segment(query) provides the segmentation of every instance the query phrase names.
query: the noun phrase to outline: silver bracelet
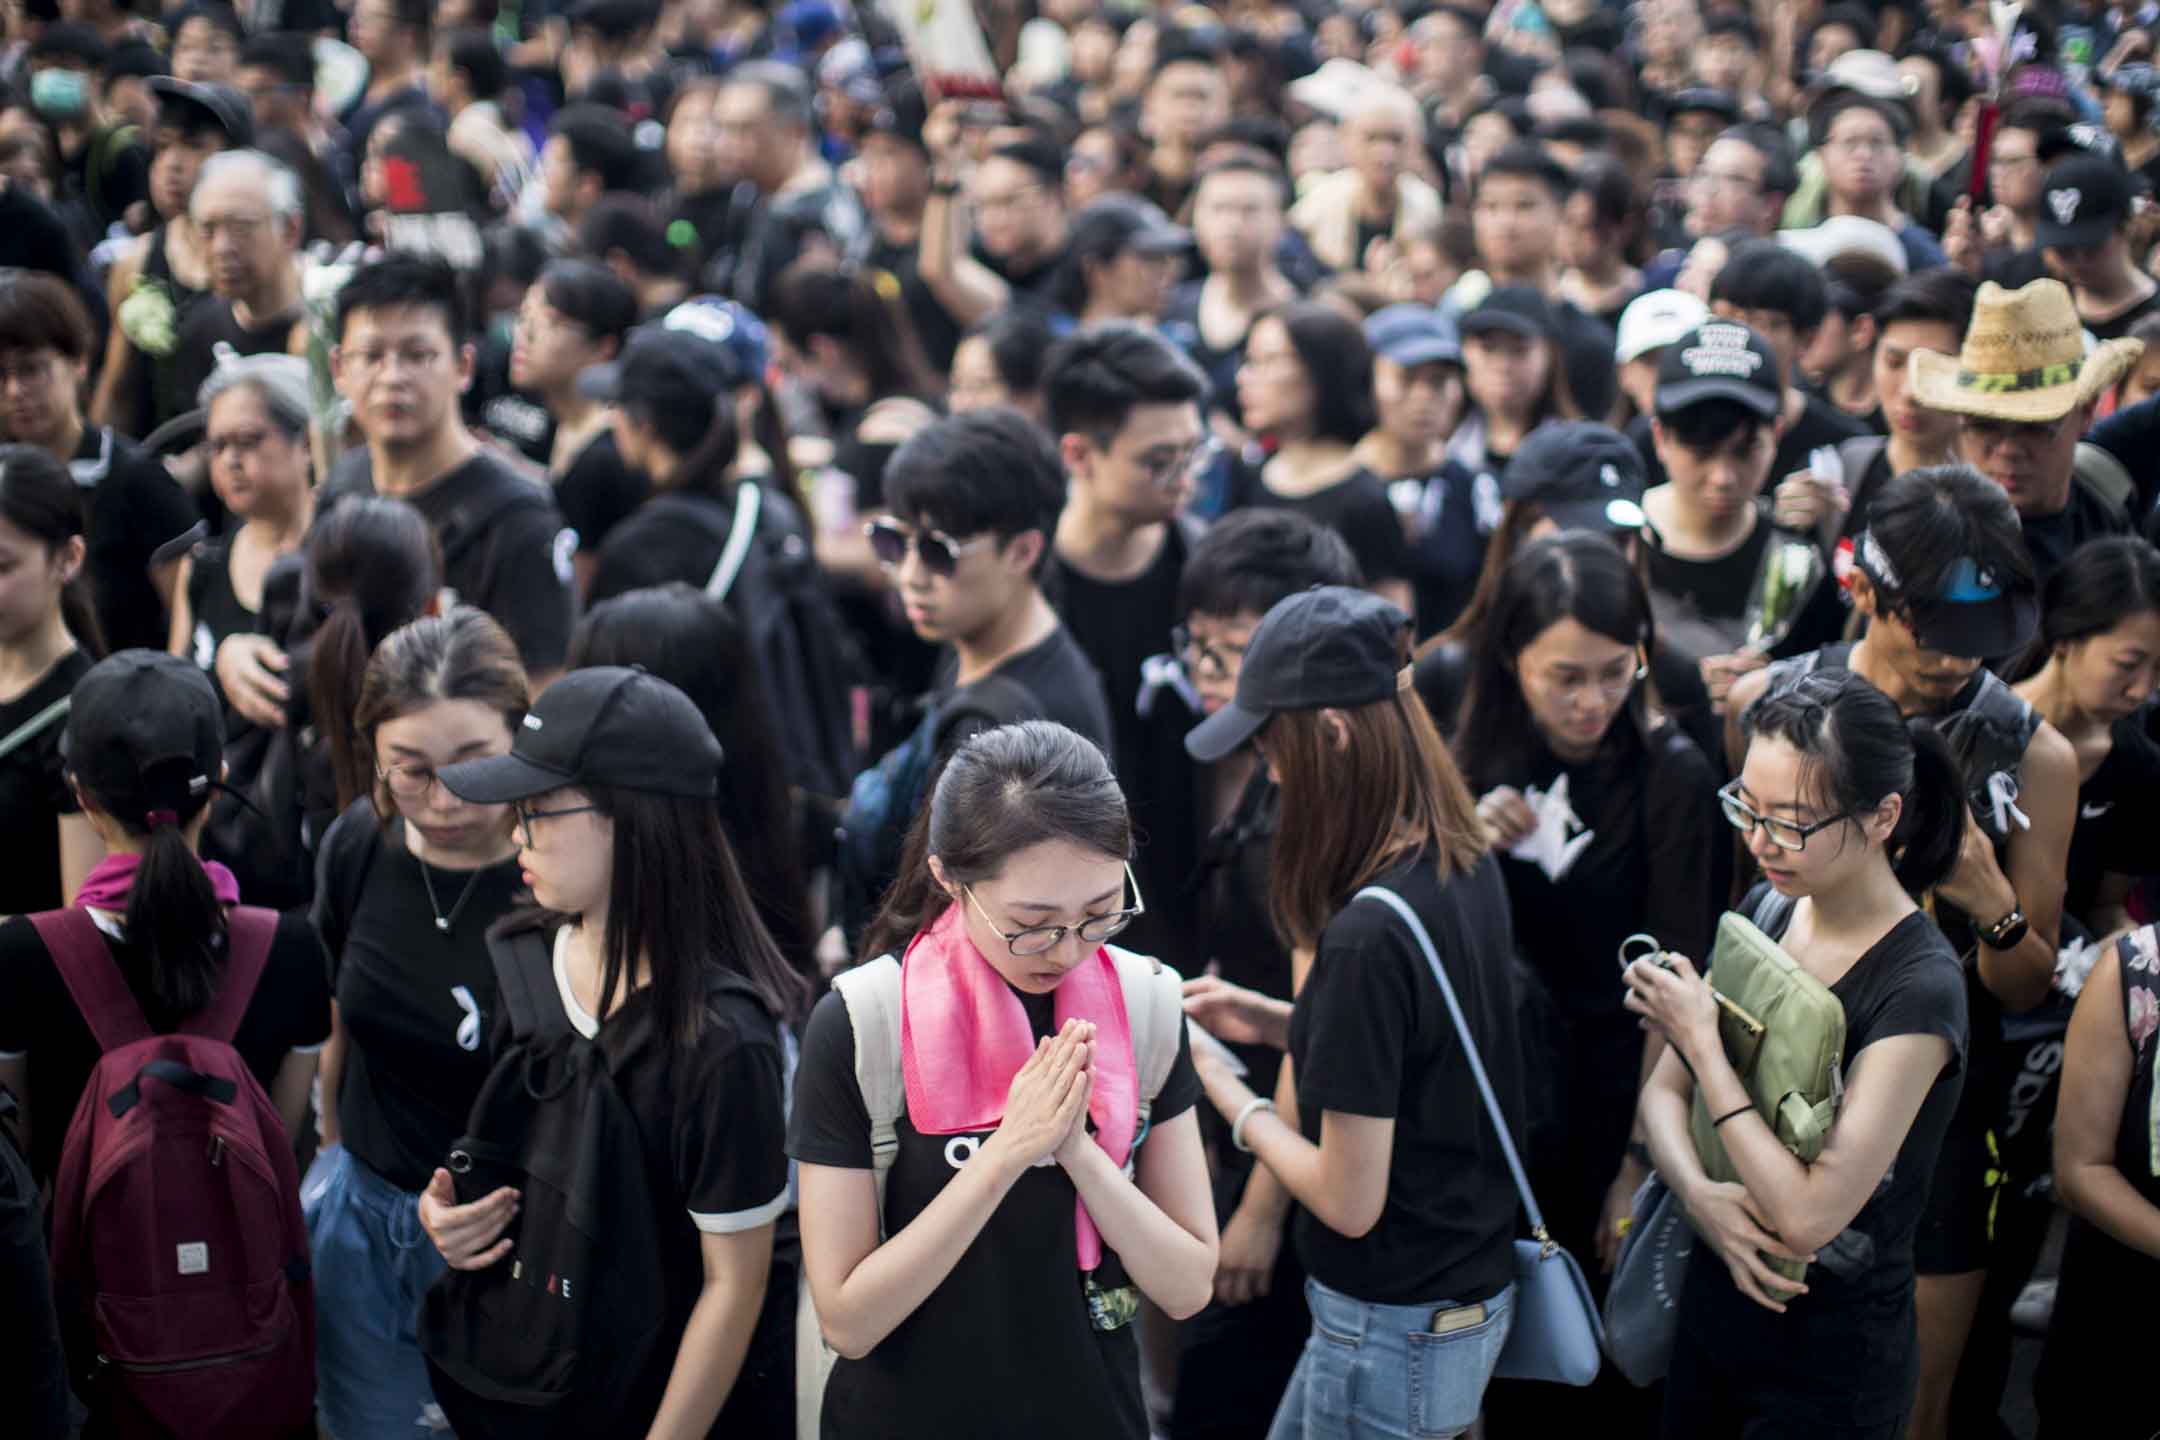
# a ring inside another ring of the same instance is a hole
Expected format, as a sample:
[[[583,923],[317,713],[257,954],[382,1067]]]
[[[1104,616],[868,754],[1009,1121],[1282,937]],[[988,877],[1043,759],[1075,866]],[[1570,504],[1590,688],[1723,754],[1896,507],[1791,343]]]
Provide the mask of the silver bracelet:
[[[1269,1098],[1255,1096],[1240,1109],[1231,1126],[1231,1137],[1233,1145],[1240,1152],[1251,1153],[1252,1148],[1244,1139],[1244,1127],[1253,1114],[1262,1110],[1272,1113],[1276,1110],[1275,1102]]]

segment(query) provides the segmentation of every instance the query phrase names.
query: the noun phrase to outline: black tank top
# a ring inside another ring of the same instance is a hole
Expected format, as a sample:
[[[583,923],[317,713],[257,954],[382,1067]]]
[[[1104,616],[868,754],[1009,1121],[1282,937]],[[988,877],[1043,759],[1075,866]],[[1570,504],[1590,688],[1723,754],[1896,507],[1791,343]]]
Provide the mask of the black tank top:
[[[138,349],[139,360],[134,376],[132,428],[122,427],[133,438],[142,438],[167,420],[194,408],[194,388],[184,382],[178,338],[186,332],[189,322],[209,292],[182,284],[174,276],[167,248],[169,227],[161,225],[153,232],[137,286],[153,281],[172,300],[174,347],[162,356]],[[193,385],[199,385],[202,376],[196,376]]]

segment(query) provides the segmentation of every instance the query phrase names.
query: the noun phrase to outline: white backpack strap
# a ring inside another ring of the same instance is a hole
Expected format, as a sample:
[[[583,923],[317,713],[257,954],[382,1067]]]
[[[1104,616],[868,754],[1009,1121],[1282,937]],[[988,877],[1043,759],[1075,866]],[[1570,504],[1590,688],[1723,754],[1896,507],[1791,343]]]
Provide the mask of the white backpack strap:
[[[706,596],[717,601],[724,601],[738,574],[754,537],[762,502],[760,486],[753,481],[739,481],[733,521],[721,556],[705,587]]]
[[[897,1123],[906,1106],[901,1053],[901,969],[897,958],[889,954],[836,976],[833,983],[848,1011],[855,1047],[855,1075],[870,1120],[874,1175],[883,1234],[883,1205],[887,1178],[897,1152]]]
[[[1135,1147],[1145,1138],[1154,1101],[1165,1085],[1176,1059],[1183,1025],[1181,974],[1153,958],[1111,946],[1107,948],[1116,966],[1123,991],[1137,1073],[1139,1097]]]

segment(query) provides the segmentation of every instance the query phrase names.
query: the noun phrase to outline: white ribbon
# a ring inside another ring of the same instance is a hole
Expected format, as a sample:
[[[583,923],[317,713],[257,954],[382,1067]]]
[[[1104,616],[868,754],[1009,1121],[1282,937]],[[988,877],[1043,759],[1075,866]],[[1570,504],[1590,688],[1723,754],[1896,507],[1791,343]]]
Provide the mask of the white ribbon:
[[[1203,711],[1201,698],[1188,677],[1180,659],[1173,654],[1165,653],[1145,657],[1141,663],[1141,684],[1136,699],[1136,712],[1142,718],[1151,717],[1159,692],[1165,689],[1173,690],[1195,716]]]
[[[2015,803],[2019,795],[2019,787],[2016,778],[2007,771],[1996,771],[1987,778],[1987,789],[1994,829],[1998,834],[2009,835],[2014,824],[2015,829],[2028,830],[2032,827],[2030,819]]]

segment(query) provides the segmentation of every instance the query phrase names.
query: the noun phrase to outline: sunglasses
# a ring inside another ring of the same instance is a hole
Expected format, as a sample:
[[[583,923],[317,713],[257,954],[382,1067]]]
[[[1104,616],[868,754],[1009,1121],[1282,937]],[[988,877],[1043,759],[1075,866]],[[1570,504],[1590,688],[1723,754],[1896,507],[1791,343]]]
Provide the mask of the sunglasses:
[[[916,530],[888,516],[867,523],[864,531],[875,559],[884,569],[893,570],[903,564],[911,547],[929,573],[940,578],[953,577],[963,556],[992,543],[994,537],[986,534],[964,542],[937,530]]]

